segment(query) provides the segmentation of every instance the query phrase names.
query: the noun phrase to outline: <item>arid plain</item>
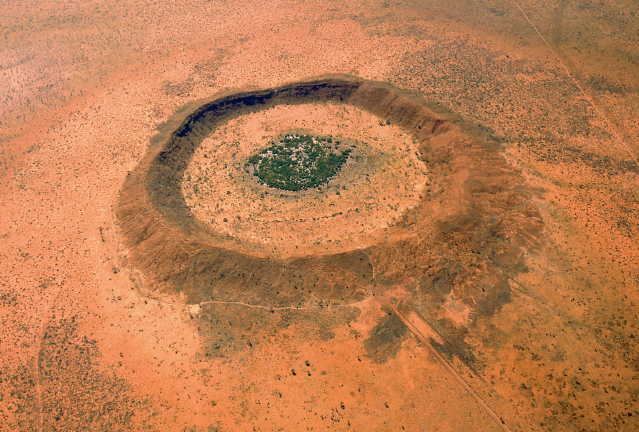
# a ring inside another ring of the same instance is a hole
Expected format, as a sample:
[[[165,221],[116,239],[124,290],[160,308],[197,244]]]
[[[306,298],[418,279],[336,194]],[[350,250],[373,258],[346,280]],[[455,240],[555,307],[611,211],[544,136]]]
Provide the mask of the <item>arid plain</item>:
[[[142,430],[215,431],[335,430],[372,431],[639,431],[639,123],[639,5],[630,1],[321,2],[161,1],[60,1],[0,4],[0,431]],[[159,204],[164,190],[152,181],[153,157],[198,107],[224,97],[298,85],[314,79],[351,84],[349,97],[280,103],[257,112],[244,111],[214,130],[196,149],[174,196],[184,197],[181,212],[193,218],[185,223]],[[296,194],[276,193],[241,176],[244,158],[284,130],[338,135],[357,143],[358,154],[325,188]],[[197,260],[215,255],[217,268]],[[411,123],[415,111],[424,122]]]

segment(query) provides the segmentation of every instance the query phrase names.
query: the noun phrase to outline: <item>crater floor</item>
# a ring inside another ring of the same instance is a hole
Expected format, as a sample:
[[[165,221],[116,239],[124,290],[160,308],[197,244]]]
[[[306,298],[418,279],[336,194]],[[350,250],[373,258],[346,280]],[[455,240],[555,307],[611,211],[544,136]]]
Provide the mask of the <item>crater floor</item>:
[[[415,138],[395,125],[386,125],[380,118],[357,107],[327,103],[323,104],[281,105],[260,112],[244,115],[228,122],[208,137],[196,151],[185,174],[182,189],[188,206],[199,219],[209,224],[214,230],[239,239],[242,249],[271,255],[284,256],[343,251],[368,246],[377,232],[389,226],[408,209],[417,205],[422,191],[428,182],[426,166],[419,160]],[[347,163],[325,187],[297,192],[288,192],[258,184],[244,169],[246,159],[285,131],[310,131],[318,135],[331,135],[357,144]]]

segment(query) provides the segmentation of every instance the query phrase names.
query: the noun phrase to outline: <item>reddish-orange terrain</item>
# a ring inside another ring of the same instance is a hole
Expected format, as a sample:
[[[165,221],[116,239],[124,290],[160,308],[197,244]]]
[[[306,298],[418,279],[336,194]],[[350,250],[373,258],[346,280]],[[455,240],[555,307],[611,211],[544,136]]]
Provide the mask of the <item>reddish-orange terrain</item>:
[[[639,124],[639,6],[632,1],[326,2],[115,2],[60,2],[0,4],[0,431],[405,431],[639,431]],[[260,185],[246,168],[247,157],[287,133],[331,135],[353,147],[352,156],[335,177],[317,189],[289,192]]]

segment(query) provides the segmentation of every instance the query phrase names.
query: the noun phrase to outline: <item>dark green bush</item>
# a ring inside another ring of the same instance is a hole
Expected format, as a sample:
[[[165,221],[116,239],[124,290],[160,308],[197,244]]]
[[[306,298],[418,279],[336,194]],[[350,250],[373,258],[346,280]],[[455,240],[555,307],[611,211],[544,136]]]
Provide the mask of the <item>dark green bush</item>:
[[[338,173],[342,166],[348,159],[352,149],[338,150],[340,143],[337,139],[334,146],[332,137],[316,137],[309,135],[287,135],[260,152],[249,157],[246,167],[257,179],[261,183],[274,188],[292,191],[298,191],[321,186]]]

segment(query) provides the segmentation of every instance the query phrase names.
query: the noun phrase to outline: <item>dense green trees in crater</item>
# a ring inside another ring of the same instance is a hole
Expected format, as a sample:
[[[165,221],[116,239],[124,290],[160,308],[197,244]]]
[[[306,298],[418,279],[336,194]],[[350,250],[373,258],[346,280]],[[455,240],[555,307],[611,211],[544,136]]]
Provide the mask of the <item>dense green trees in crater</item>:
[[[325,137],[300,134],[288,134],[271,143],[269,147],[249,157],[245,165],[247,172],[255,176],[258,182],[274,188],[290,191],[298,191],[318,187],[326,183],[337,174],[352,152],[352,146],[344,144],[330,136]]]

